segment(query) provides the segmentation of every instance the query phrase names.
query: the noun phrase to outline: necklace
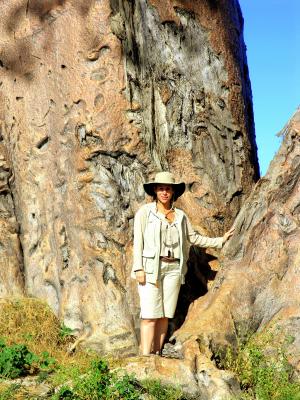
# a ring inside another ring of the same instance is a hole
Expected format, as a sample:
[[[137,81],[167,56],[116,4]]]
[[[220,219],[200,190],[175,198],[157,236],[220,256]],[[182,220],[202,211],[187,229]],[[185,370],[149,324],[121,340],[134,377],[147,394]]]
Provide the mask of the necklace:
[[[161,212],[159,209],[158,204],[156,206],[156,211],[160,211],[164,216],[167,221],[169,222],[169,220],[168,215],[173,212],[175,211],[175,209],[173,205],[172,205],[170,209],[165,211],[165,210],[164,208]]]
[[[168,215],[172,212],[174,211],[173,205],[172,208],[165,213],[164,214],[165,217],[168,221]]]

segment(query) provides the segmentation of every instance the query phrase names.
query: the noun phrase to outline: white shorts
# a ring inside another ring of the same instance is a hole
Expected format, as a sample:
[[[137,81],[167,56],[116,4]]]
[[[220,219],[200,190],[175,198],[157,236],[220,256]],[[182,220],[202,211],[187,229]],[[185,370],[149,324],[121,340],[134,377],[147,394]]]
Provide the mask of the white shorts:
[[[179,269],[179,263],[172,263],[160,262],[160,271],[158,283],[157,285],[147,282],[144,285],[138,284],[138,291],[140,299],[141,314],[139,315],[143,319],[154,319],[166,317],[169,318],[173,318],[174,316],[181,284],[181,277]]]

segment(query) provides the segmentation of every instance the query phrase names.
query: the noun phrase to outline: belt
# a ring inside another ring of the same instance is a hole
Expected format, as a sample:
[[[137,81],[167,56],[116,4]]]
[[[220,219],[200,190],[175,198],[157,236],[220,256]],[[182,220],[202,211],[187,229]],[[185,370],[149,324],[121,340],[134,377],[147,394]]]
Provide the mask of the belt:
[[[170,263],[179,262],[180,260],[181,259],[169,257],[164,256],[160,256],[160,260],[164,262]]]

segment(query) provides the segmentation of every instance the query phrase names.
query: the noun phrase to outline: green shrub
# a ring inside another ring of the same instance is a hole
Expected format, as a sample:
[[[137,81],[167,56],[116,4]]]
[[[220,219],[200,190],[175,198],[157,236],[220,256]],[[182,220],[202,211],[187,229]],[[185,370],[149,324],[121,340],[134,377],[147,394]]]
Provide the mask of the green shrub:
[[[101,399],[105,399],[107,396],[112,377],[106,362],[102,360],[94,361],[91,363],[91,367],[87,372],[83,378],[80,378],[75,382],[74,391],[78,396],[79,398],[88,400]]]
[[[60,327],[59,336],[60,342],[64,343],[65,342],[69,340],[74,338],[74,331],[70,328],[63,324]]]
[[[55,360],[49,356],[47,352],[42,353],[40,357],[28,350],[27,346],[23,344],[14,344],[8,347],[3,340],[0,340],[0,378],[7,378],[14,379],[23,376],[36,372],[40,370],[48,371],[53,369],[55,365]]]
[[[27,346],[19,344],[17,344],[10,346],[6,346],[4,341],[0,340],[0,377],[5,378],[9,378],[13,379],[22,376],[26,375],[31,372],[34,365],[38,360],[37,356],[28,350]]]
[[[245,344],[239,343],[235,352],[231,348],[227,348],[225,354],[219,356],[219,365],[223,368],[232,370],[238,377],[243,394],[241,399],[272,400],[300,400],[300,383],[292,381],[293,370],[288,361],[286,345],[291,342],[289,338],[276,347],[274,335],[270,332],[263,333],[255,334],[247,340]]]
[[[102,360],[93,360],[90,367],[83,375],[75,377],[70,384],[70,386],[64,386],[51,398],[54,400],[58,400],[66,398],[72,400],[87,400],[106,399],[109,392],[110,387],[112,378],[112,374],[109,370],[108,366],[106,362]]]
[[[57,364],[57,363],[54,357],[51,357],[49,353],[46,351],[45,351],[41,353],[41,354],[38,358],[38,365],[40,370],[48,372],[48,373],[52,371],[56,368]]]
[[[64,385],[60,389],[56,394],[52,396],[52,400],[59,400],[63,399],[72,400],[138,400],[142,399],[144,394],[147,393],[147,398],[153,400],[178,400],[183,399],[181,390],[172,387],[155,380],[146,380],[140,383],[134,376],[110,371],[107,363],[103,360],[99,360],[91,363],[90,368],[83,374],[78,376],[71,381],[68,386]]]
[[[118,378],[117,374],[112,376],[110,391],[108,399],[118,399],[135,400],[139,400],[141,397],[141,386],[135,377],[131,375],[126,374]]]
[[[146,392],[151,396],[150,398],[154,400],[179,400],[184,399],[182,391],[180,388],[169,385],[162,384],[160,381],[156,380],[143,380],[142,384]]]
[[[80,398],[76,396],[71,388],[67,386],[62,386],[53,398],[53,399],[58,400],[76,400]]]

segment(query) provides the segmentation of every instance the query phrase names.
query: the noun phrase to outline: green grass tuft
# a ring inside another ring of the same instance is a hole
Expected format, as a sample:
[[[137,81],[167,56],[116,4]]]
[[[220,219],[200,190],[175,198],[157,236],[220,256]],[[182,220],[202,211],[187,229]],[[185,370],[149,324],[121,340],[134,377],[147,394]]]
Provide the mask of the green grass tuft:
[[[293,369],[288,360],[287,345],[293,342],[293,338],[289,337],[275,345],[277,336],[271,330],[254,334],[243,343],[239,343],[235,350],[228,348],[224,351],[219,352],[218,357],[219,366],[224,369],[229,369],[235,373],[240,383],[243,393],[239,400],[300,400],[300,383],[293,380]]]

